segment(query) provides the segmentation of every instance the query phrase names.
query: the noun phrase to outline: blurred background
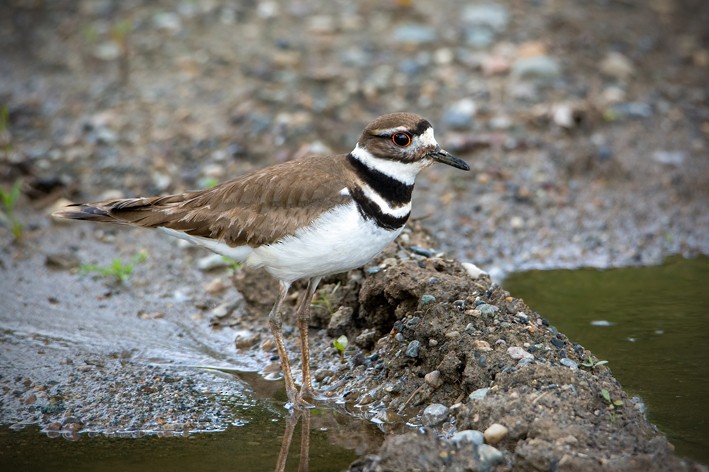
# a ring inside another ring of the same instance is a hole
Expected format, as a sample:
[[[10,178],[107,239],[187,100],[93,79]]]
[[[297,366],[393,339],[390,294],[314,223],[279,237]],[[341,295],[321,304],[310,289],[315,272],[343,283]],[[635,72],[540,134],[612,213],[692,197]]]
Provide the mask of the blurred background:
[[[382,113],[404,110],[422,114],[433,122],[441,145],[471,162],[472,175],[431,168],[419,184],[414,216],[425,218],[445,249],[498,275],[521,269],[659,263],[667,254],[709,252],[707,198],[709,111],[707,104],[708,31],[709,9],[703,1],[468,1],[422,2],[402,0],[345,2],[217,1],[7,0],[0,7],[0,105],[3,111],[0,180],[8,185],[23,176],[31,198],[42,206],[58,195],[79,200],[173,192],[203,187],[271,163],[321,152],[349,152],[365,124]]]

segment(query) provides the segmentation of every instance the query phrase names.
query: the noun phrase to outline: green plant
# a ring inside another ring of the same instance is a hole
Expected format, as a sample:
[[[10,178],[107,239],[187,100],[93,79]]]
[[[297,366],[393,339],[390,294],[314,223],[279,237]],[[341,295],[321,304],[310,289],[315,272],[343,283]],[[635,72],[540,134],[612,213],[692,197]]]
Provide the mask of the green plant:
[[[588,356],[587,360],[586,361],[579,364],[580,366],[592,369],[601,366],[608,364],[608,360],[594,361],[592,356]]]
[[[623,401],[617,399],[613,400],[608,390],[604,388],[600,393],[601,397],[603,398],[607,405],[607,409],[610,417],[611,423],[615,423],[616,416],[616,412],[619,408],[623,406]]]
[[[333,346],[337,349],[340,354],[341,359],[344,359],[344,353],[348,345],[348,338],[344,335],[342,335],[332,341]]]
[[[82,264],[79,270],[83,273],[97,273],[104,277],[112,277],[117,283],[121,284],[127,281],[130,276],[133,272],[135,265],[144,262],[148,257],[147,251],[142,250],[131,258],[129,262],[125,263],[119,258],[114,258],[109,266],[99,266],[91,264]]]
[[[331,316],[335,311],[334,306],[332,300],[334,296],[340,287],[340,282],[337,282],[334,288],[329,292],[322,290],[319,292],[317,300],[311,304],[311,307],[319,307],[325,309]]]
[[[229,268],[234,272],[238,271],[243,265],[244,264],[231,258],[226,256],[222,256],[222,259],[227,263]]]
[[[10,227],[14,240],[18,242],[21,238],[23,233],[23,225],[15,215],[15,207],[21,194],[21,187],[22,183],[20,179],[17,179],[8,191],[0,187],[0,200],[2,205],[2,209],[0,212],[0,221],[6,224]]]

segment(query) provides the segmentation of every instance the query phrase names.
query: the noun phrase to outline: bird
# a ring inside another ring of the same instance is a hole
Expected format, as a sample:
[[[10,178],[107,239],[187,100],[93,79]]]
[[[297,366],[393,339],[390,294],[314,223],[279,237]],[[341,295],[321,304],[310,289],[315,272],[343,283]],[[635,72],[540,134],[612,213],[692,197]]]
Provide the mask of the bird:
[[[310,302],[322,278],[361,267],[374,258],[402,232],[411,212],[411,199],[416,177],[421,170],[436,162],[466,171],[471,169],[466,162],[446,151],[437,143],[431,123],[416,113],[396,112],[380,116],[366,126],[352,151],[346,154],[313,156],[284,162],[250,172],[210,188],[171,195],[120,199],[71,204],[53,213],[58,218],[114,223],[156,229],[242,263],[248,267],[261,268],[278,281],[278,294],[267,319],[278,351],[288,401],[287,408],[306,409],[317,395],[311,381],[308,330]],[[296,387],[282,333],[281,307],[293,282],[307,279],[307,287],[296,304],[295,313],[300,339],[302,381],[300,391]]]

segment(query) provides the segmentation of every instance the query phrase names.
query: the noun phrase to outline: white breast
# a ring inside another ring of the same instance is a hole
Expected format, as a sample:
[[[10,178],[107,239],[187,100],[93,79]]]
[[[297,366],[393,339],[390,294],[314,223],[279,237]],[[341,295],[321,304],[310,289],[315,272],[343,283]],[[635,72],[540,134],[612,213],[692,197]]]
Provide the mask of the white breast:
[[[277,243],[258,247],[247,257],[246,262],[249,266],[262,267],[277,279],[289,282],[304,278],[334,274],[362,266],[377,255],[401,233],[402,228],[391,231],[383,229],[372,220],[362,218],[355,203],[351,202],[334,208],[321,216],[309,226],[298,231],[294,235],[285,237]]]

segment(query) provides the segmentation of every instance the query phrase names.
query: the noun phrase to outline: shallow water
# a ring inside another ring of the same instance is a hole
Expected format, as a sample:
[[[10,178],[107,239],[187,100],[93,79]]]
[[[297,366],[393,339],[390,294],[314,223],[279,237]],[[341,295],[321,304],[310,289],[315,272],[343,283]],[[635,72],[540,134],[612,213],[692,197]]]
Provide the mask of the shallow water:
[[[352,419],[343,414],[327,409],[310,411],[309,446],[302,452],[304,419],[300,418],[295,426],[287,456],[278,456],[283,444],[288,421],[282,408],[264,402],[248,410],[247,425],[230,428],[219,434],[209,433],[175,437],[159,437],[155,435],[140,437],[110,437],[83,433],[72,440],[61,436],[52,438],[42,434],[34,427],[12,432],[8,427],[0,427],[0,470],[13,471],[112,471],[117,470],[150,471],[163,470],[198,471],[223,470],[254,471],[275,470],[279,459],[285,460],[285,470],[298,470],[307,461],[311,471],[345,470],[356,457],[366,452],[367,440],[362,439],[361,420],[359,427],[350,427]],[[376,428],[371,424],[364,429],[366,436],[377,437]]]
[[[692,259],[670,258],[662,266],[605,270],[582,269],[575,270],[533,271],[514,274],[504,281],[505,288],[516,297],[523,298],[530,307],[541,314],[572,340],[591,350],[599,360],[608,360],[612,372],[629,393],[640,395],[646,404],[649,417],[668,437],[678,453],[709,464],[709,408],[705,407],[709,391],[709,256]]]

